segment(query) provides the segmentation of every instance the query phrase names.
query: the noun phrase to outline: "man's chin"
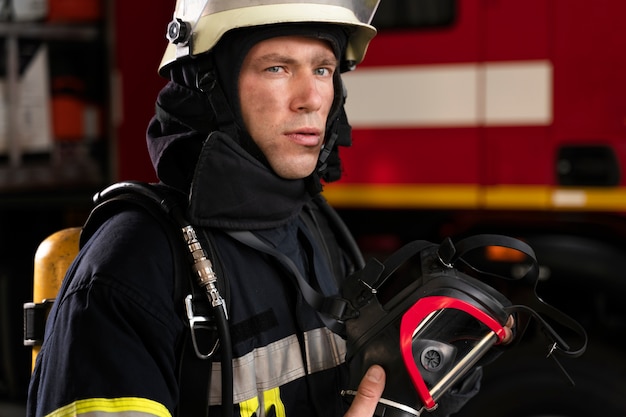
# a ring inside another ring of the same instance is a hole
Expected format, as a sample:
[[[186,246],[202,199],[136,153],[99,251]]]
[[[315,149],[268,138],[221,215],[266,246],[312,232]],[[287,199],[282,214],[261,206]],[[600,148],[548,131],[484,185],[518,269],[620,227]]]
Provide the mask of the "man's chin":
[[[312,174],[315,168],[316,164],[311,167],[307,166],[283,167],[273,168],[275,173],[279,176],[284,179],[291,180],[296,180],[305,178]]]

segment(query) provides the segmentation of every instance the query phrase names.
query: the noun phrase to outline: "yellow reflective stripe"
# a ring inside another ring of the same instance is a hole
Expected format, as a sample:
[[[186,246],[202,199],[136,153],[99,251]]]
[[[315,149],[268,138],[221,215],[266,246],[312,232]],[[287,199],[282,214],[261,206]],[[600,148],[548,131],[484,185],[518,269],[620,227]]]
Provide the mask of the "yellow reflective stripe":
[[[258,397],[254,397],[250,399],[239,403],[240,413],[240,417],[250,417],[255,416],[259,408],[259,404]]]
[[[280,397],[280,393],[279,388],[275,388],[263,392],[266,412],[266,415],[272,405],[275,407],[275,417],[285,417],[286,415],[285,408],[283,403]]]
[[[115,413],[118,415],[126,417],[145,416],[172,417],[170,413],[166,407],[159,403],[149,399],[132,397],[110,399],[104,398],[96,398],[79,400],[65,406],[47,415],[46,417],[95,416],[105,415],[103,413]]]
[[[263,403],[260,405],[258,397],[254,397],[248,400],[239,403],[240,413],[240,417],[265,417],[273,405],[275,412],[275,417],[286,417],[285,407],[280,396],[280,390],[278,387],[263,392]],[[262,408],[264,412],[260,412]]]

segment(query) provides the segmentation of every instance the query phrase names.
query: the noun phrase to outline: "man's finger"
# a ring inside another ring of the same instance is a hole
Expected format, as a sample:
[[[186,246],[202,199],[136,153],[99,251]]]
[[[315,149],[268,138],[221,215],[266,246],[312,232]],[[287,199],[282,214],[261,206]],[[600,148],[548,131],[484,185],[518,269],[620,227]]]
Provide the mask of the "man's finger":
[[[505,332],[505,336],[502,342],[502,344],[507,344],[511,342],[513,338],[513,329],[515,325],[515,321],[513,315],[510,315],[506,323],[504,328]]]
[[[351,406],[344,417],[371,417],[374,413],[375,409],[384,389],[385,383],[385,373],[382,367],[373,364],[368,370],[361,382]]]

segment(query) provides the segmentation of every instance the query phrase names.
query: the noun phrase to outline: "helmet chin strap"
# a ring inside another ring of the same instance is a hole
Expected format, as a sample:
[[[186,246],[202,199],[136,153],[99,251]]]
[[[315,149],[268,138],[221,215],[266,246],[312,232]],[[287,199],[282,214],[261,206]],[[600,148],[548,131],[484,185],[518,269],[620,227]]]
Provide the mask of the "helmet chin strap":
[[[351,134],[351,127],[348,122],[344,107],[342,105],[334,122],[330,124],[330,129],[324,144],[320,152],[316,173],[326,181],[330,182],[338,180],[341,176],[341,170],[338,147],[341,146],[350,146],[352,141]]]
[[[347,90],[339,72],[336,72],[334,81],[335,95],[335,101],[329,115],[330,123],[327,123],[327,136],[319,156],[316,173],[327,182],[335,181],[341,178],[341,169],[338,146],[350,146],[352,142],[351,129],[345,109],[345,104],[347,97]]]
[[[201,64],[199,70],[196,75],[196,88],[206,94],[215,118],[218,129],[233,138],[237,138],[237,127],[234,114],[223,90],[218,81],[215,70],[208,62],[208,60],[203,60],[203,64]]]
[[[337,141],[338,136],[337,132],[333,131],[328,139],[327,139],[322,147],[318,160],[318,165],[317,169],[320,173],[324,171],[327,167],[326,162],[334,146]]]

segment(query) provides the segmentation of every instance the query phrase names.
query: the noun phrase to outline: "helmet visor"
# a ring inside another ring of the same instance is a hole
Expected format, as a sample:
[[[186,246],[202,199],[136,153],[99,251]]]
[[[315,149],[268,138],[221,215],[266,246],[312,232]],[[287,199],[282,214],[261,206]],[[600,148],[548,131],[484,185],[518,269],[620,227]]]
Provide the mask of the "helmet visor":
[[[177,59],[200,54],[211,50],[218,42],[224,34],[233,29],[278,24],[301,23],[318,23],[333,24],[351,28],[349,39],[344,58],[347,68],[351,69],[363,60],[369,42],[377,33],[370,23],[381,0],[178,0],[173,20],[168,28],[168,37],[170,41],[160,65],[160,71]],[[184,23],[184,31],[178,27]]]
[[[179,1],[176,13],[176,17],[185,17],[196,22],[202,16],[218,13],[235,9],[242,9],[248,7],[253,7],[269,5],[306,4],[313,4],[339,6],[353,11],[356,17],[361,23],[370,24],[378,6],[380,0],[188,0],[184,1]]]

